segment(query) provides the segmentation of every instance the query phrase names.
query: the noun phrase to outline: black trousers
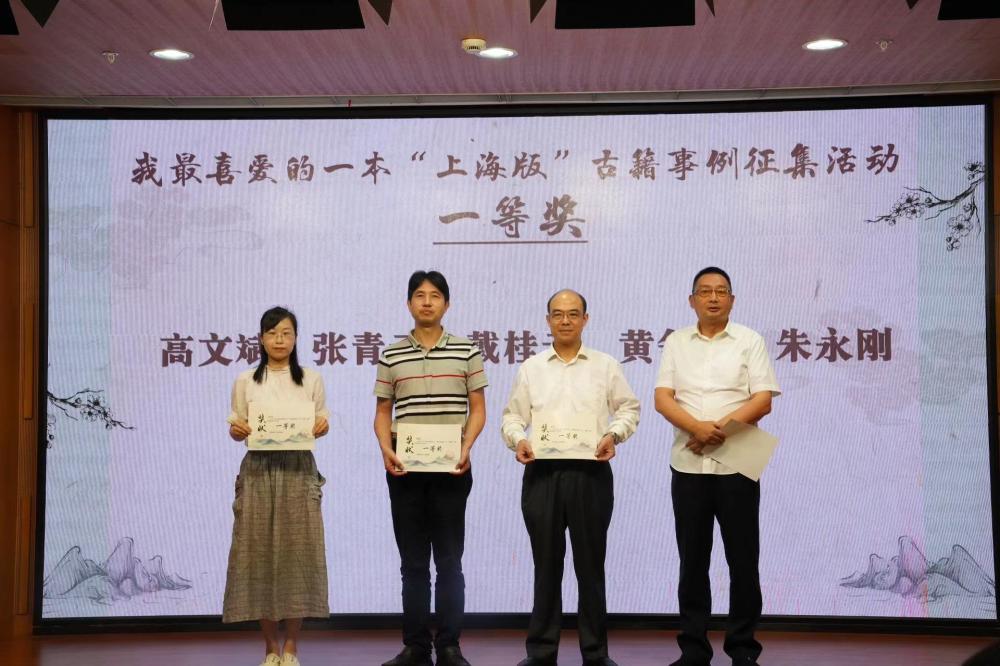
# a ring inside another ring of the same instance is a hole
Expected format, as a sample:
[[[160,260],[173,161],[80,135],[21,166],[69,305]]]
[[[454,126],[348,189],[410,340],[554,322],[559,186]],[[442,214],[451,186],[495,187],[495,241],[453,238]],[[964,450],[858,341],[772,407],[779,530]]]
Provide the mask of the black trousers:
[[[566,549],[565,534],[568,527],[573,551],[573,560],[579,588],[578,621],[580,648],[585,661],[598,660],[608,656],[605,581],[604,569],[607,535],[613,509],[613,474],[608,462],[538,460],[525,466],[522,489],[522,511],[531,544],[534,567],[534,599],[525,648],[529,657],[555,663],[558,652],[562,610],[561,587]]]
[[[417,647],[429,652],[432,645],[438,650],[448,646],[458,645],[463,621],[465,600],[465,584],[461,561],[464,549],[466,503],[473,483],[471,470],[459,477],[446,473],[412,473],[399,477],[386,474],[390,497],[394,532],[401,562],[403,623],[403,641],[405,645]],[[430,625],[431,609],[430,560],[432,552],[436,569],[435,590],[435,608],[437,616],[437,630],[433,638]]]
[[[680,574],[678,590],[681,629],[678,640],[684,659],[694,664],[709,664],[713,651],[706,634],[708,620],[711,614],[711,595],[709,571],[713,540],[714,520],[718,519],[730,575],[730,607],[724,645],[725,652],[733,659],[748,657],[755,661],[763,648],[753,635],[761,615],[762,603],[758,566],[759,552],[759,512],[760,484],[739,474],[721,475],[684,473],[672,470],[671,491],[680,561]]]

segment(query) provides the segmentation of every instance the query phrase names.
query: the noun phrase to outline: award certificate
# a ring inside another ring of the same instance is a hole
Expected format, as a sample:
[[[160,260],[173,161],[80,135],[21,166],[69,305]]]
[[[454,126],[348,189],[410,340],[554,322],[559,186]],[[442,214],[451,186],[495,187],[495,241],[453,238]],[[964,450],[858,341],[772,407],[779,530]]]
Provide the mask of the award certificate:
[[[532,420],[531,445],[536,459],[577,459],[594,460],[601,435],[598,431],[598,420],[595,414],[586,413],[542,412],[532,412]]]
[[[248,404],[248,421],[251,431],[247,441],[248,448],[253,451],[287,451],[306,450],[311,451],[315,449],[315,439],[313,435],[315,420],[315,404],[307,401],[283,401],[261,402],[254,401]]]
[[[397,426],[397,435],[396,454],[403,465],[403,469],[408,472],[449,472],[454,471],[460,459],[462,426],[458,424],[419,424],[399,422]]]

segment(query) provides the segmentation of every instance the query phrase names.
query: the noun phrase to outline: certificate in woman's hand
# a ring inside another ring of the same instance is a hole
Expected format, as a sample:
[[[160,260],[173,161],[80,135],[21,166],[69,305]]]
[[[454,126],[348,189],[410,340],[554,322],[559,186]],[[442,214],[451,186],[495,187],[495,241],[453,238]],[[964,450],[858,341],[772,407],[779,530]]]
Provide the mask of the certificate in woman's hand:
[[[315,404],[307,401],[271,401],[267,402],[255,401],[248,404],[248,421],[252,432],[247,439],[248,449],[256,451],[284,451],[307,450],[311,451],[315,449],[315,439],[312,433],[315,420]]]

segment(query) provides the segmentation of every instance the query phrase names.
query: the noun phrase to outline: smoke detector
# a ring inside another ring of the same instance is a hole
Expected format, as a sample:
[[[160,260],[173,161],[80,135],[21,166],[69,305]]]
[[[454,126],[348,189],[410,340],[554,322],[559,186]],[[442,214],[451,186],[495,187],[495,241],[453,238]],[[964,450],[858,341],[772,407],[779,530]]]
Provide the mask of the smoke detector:
[[[461,45],[462,49],[467,53],[474,55],[478,55],[486,46],[486,42],[484,39],[476,37],[462,38]]]
[[[504,59],[511,58],[517,55],[516,51],[510,48],[496,45],[487,47],[485,39],[475,37],[471,37],[462,39],[461,46],[465,52],[482,58],[491,59]]]

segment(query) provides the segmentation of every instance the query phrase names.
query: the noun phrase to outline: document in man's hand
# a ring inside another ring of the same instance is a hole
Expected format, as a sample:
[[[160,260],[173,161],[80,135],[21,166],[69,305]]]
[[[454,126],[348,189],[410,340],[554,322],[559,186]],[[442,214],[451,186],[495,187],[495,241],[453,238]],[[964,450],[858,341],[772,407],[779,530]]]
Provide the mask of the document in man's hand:
[[[532,422],[531,445],[536,459],[575,459],[594,460],[599,439],[597,416],[590,413],[573,413],[556,410],[547,412],[532,412]]]
[[[703,454],[755,481],[759,480],[778,443],[777,438],[761,429],[732,419],[722,429],[726,436],[724,443],[710,450],[706,449]]]
[[[461,444],[462,426],[458,424],[419,424],[400,422],[397,426],[397,436],[396,453],[406,472],[453,472],[461,457]]]

